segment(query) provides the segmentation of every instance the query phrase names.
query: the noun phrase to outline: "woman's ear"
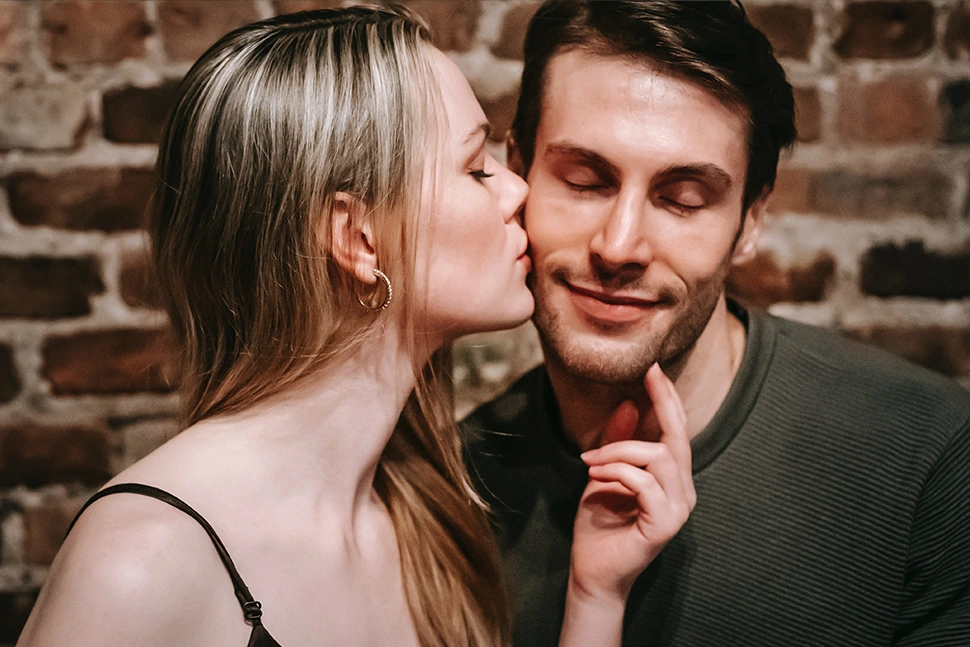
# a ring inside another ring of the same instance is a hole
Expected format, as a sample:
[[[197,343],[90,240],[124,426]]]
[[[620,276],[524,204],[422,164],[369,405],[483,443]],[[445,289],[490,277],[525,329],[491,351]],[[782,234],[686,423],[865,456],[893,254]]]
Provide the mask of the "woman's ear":
[[[335,192],[330,220],[330,237],[331,253],[338,264],[358,280],[366,284],[374,284],[377,280],[374,271],[377,267],[377,259],[372,230],[364,220],[366,205],[358,198],[346,192]]]

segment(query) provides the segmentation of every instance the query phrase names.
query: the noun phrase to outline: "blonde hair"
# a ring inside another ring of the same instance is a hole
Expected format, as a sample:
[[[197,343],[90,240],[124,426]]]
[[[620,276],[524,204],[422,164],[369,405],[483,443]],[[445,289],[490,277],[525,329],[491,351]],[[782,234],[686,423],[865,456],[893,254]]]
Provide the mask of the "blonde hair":
[[[422,194],[430,142],[437,141],[439,89],[430,61],[427,29],[405,9],[356,7],[280,16],[235,30],[216,43],[188,72],[163,135],[158,162],[160,179],[150,227],[156,271],[170,318],[184,351],[182,391],[187,423],[245,408],[344,358],[380,332],[381,314],[361,308],[354,290],[361,286],[330,257],[329,222],[335,192],[349,192],[366,205],[381,269],[394,278],[394,305],[408,322],[418,316],[413,285]],[[406,598],[422,646],[505,645],[509,639],[509,619],[497,552],[481,502],[470,485],[451,408],[446,347],[425,366],[415,366],[416,387],[377,468],[375,487],[390,512],[398,539]]]

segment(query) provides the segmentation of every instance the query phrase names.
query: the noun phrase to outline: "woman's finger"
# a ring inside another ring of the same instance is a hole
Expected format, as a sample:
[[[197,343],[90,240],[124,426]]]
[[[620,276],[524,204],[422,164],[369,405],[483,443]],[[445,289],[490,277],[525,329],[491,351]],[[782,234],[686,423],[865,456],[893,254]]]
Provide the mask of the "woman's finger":
[[[660,518],[672,507],[658,481],[648,472],[625,463],[612,463],[605,465],[597,465],[590,468],[589,475],[591,479],[603,482],[617,482],[632,492],[636,498],[641,511],[645,513],[652,518]]]
[[[660,442],[635,441],[622,441],[605,446],[582,455],[584,461],[589,465],[602,465],[616,463],[622,463],[643,469],[653,475],[669,500],[678,503],[689,504],[688,492],[685,488],[681,472],[668,447]]]
[[[659,441],[668,448],[679,468],[684,490],[691,501],[696,500],[692,476],[692,462],[689,436],[687,431],[686,416],[681,400],[673,384],[662,371],[657,363],[646,372],[645,385],[652,402],[661,430]]]

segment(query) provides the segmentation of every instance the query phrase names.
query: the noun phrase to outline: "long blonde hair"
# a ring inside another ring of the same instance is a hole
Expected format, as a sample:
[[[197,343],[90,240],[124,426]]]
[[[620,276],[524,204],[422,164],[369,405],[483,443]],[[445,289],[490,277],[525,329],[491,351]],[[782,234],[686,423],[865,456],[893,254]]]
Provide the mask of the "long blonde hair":
[[[212,415],[243,409],[344,358],[380,332],[381,315],[361,308],[354,291],[361,286],[329,256],[328,223],[336,191],[350,192],[370,208],[367,216],[382,269],[394,279],[394,305],[408,322],[418,316],[413,285],[424,173],[437,136],[439,87],[429,60],[427,29],[405,9],[354,7],[281,16],[238,29],[217,42],[188,72],[163,135],[158,162],[160,180],[150,226],[156,272],[170,318],[183,349],[182,396],[188,425]],[[425,366],[415,366],[416,387],[382,457],[374,484],[392,516],[400,550],[405,591],[420,643],[427,646],[495,645],[509,642],[509,623],[497,552],[485,514],[465,471],[448,388],[448,351],[444,348]]]

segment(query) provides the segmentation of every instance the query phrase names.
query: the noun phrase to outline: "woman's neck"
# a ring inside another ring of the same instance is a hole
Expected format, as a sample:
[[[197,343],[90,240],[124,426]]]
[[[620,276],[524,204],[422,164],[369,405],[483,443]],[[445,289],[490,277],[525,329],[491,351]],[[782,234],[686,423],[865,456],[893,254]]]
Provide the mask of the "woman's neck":
[[[245,410],[202,421],[194,431],[208,435],[225,433],[246,454],[257,457],[254,468],[264,471],[256,479],[276,491],[264,493],[282,501],[295,496],[311,506],[312,513],[326,518],[328,525],[336,523],[345,528],[353,528],[360,513],[379,503],[374,492],[374,478],[379,461],[415,383],[412,359],[400,336],[389,332],[366,342],[353,354],[315,375],[308,376],[293,386]]]

